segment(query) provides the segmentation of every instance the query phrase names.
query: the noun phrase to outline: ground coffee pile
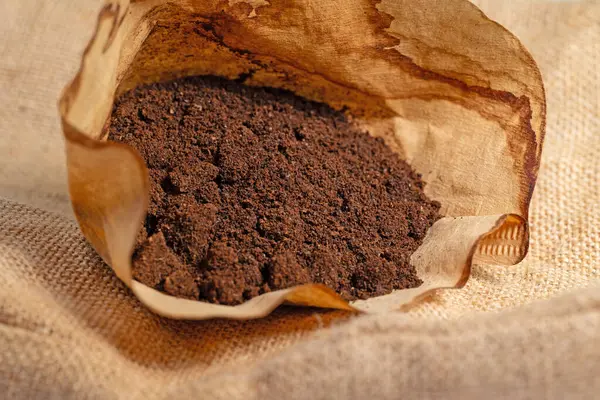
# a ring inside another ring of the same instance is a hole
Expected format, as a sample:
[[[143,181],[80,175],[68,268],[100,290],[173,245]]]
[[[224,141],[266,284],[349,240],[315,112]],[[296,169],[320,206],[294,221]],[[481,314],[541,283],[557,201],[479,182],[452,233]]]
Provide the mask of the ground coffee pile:
[[[438,217],[439,204],[425,197],[421,178],[379,139],[372,138],[355,126],[343,113],[280,90],[246,87],[239,83],[211,77],[196,77],[140,87],[121,96],[114,107],[109,139],[129,144],[139,151],[149,167],[151,186],[151,202],[148,215],[134,254],[133,273],[136,280],[175,296],[233,305],[266,292],[312,282],[323,283],[349,300],[386,294],[395,289],[415,287],[421,284],[409,262],[410,256],[422,242],[427,230]]]

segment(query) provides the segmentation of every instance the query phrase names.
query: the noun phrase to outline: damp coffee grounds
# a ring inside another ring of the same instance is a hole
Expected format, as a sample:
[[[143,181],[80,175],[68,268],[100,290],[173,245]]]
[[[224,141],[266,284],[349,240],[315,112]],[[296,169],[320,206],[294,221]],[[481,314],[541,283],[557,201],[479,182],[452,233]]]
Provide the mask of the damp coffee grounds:
[[[245,86],[238,82],[212,77],[193,77],[170,82],[141,86],[122,95],[115,104],[108,139],[129,144],[140,153],[148,166],[150,179],[150,204],[144,227],[138,238],[133,257],[133,277],[146,285],[175,296],[221,304],[234,305],[264,293],[307,283],[321,283],[336,291],[346,300],[363,299],[422,284],[408,259],[421,244],[429,227],[439,218],[439,203],[429,200],[423,192],[424,183],[416,172],[387,147],[382,139],[371,137],[343,113],[280,90]]]

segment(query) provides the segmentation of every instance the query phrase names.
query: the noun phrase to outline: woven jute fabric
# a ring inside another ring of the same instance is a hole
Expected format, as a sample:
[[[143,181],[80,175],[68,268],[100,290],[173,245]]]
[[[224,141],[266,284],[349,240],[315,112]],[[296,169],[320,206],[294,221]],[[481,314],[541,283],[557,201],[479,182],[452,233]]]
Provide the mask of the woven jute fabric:
[[[476,1],[477,6],[517,35],[537,60],[544,78],[548,103],[547,131],[541,169],[531,208],[531,248],[525,261],[513,267],[478,265],[464,289],[444,291],[408,312],[352,317],[343,313],[283,308],[266,319],[245,322],[218,320],[198,322],[174,321],[156,316],[140,304],[84,240],[71,214],[66,188],[64,149],[56,106],[60,91],[78,68],[82,50],[91,35],[101,0],[21,1],[0,2],[0,24],[0,250],[0,398],[240,398],[251,399],[480,398],[484,396],[523,398],[594,398],[600,391],[600,165],[600,3],[596,1]]]

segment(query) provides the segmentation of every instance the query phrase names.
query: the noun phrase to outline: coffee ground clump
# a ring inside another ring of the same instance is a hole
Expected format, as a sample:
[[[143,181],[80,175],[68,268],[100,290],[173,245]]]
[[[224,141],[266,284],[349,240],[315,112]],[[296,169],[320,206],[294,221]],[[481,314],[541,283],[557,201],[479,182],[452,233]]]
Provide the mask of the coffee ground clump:
[[[115,104],[108,138],[133,146],[146,161],[150,176],[150,204],[143,231],[139,235],[133,258],[133,277],[142,283],[175,296],[223,304],[234,305],[266,292],[314,282],[325,284],[349,300],[387,294],[393,290],[416,287],[422,283],[408,260],[422,242],[427,230],[439,217],[439,204],[425,197],[421,177],[385,145],[383,139],[370,137],[343,113],[280,90],[248,87],[237,82],[211,77],[195,77],[142,86],[121,96]]]

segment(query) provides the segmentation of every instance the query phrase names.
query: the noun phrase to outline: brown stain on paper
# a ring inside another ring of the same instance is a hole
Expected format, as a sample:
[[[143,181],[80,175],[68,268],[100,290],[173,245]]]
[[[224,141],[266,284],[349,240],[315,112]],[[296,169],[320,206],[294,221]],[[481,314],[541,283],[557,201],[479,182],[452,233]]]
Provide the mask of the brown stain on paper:
[[[228,78],[244,77],[247,83],[280,87],[291,90],[305,97],[318,101],[325,101],[337,109],[346,108],[356,117],[388,117],[396,114],[384,102],[390,98],[380,94],[368,93],[347,83],[342,83],[331,75],[307,70],[305,66],[290,58],[283,59],[266,55],[270,53],[269,42],[246,39],[253,37],[253,30],[258,21],[267,20],[279,27],[294,23],[296,15],[305,15],[309,12],[297,2],[293,3],[296,8],[285,16],[277,4],[261,7],[260,15],[251,21],[246,18],[250,4],[240,2],[231,7],[223,2],[208,14],[193,13],[172,4],[161,6],[161,11],[156,11],[157,23],[130,69],[139,71],[150,70],[128,83],[127,77],[122,84],[123,90],[144,82],[171,79],[182,76],[205,72],[195,68],[208,51],[226,60],[231,66],[221,71]],[[429,97],[432,101],[444,97],[478,113],[491,121],[500,121],[504,129],[512,134],[506,136],[508,148],[514,161],[514,171],[526,173],[521,177],[520,212],[527,216],[528,206],[537,176],[537,167],[539,163],[538,144],[531,123],[531,109],[528,98],[516,96],[509,92],[476,85],[470,85],[460,80],[421,68],[408,57],[393,49],[401,40],[387,32],[395,17],[377,9],[379,2],[363,1],[360,11],[368,23],[360,28],[370,39],[369,48],[360,49],[365,59],[384,60],[419,80],[433,82],[440,87],[435,95]],[[519,117],[518,122],[503,121],[496,115],[491,115],[481,104],[482,100],[505,107]],[[176,54],[171,50],[187,47],[190,56]],[[160,71],[169,65],[177,66],[174,72]],[[167,63],[157,62],[158,57],[164,58],[167,54],[171,56]],[[323,31],[311,34],[327,37],[332,33]],[[271,74],[277,76],[277,82],[263,76]],[[422,94],[417,94],[415,98],[428,99]],[[453,49],[442,49],[451,54]],[[163,52],[164,47],[171,49]],[[159,71],[152,71],[157,66]]]

